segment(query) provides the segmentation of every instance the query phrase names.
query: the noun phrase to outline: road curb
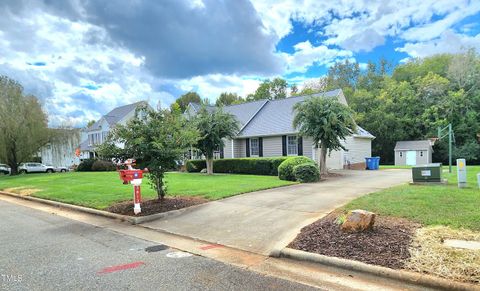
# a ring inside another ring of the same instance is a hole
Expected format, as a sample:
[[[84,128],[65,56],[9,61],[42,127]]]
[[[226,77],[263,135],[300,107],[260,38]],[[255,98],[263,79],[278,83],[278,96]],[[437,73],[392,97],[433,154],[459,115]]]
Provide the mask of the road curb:
[[[0,194],[3,195],[25,200],[32,201],[49,205],[57,207],[96,215],[104,217],[128,222],[134,225],[143,223],[167,217],[172,215],[179,214],[191,208],[196,207],[202,205],[202,204],[195,205],[188,207],[176,210],[145,216],[133,217],[109,212],[81,206],[73,205],[65,203],[34,197],[25,195],[21,195],[9,192],[1,191],[0,190]]]
[[[356,261],[317,254],[288,248],[284,248],[279,252],[272,253],[271,256],[278,255],[278,257],[283,257],[291,259],[312,262],[348,270],[360,272],[395,280],[443,290],[480,290],[480,286],[466,283],[455,282],[445,279],[424,274],[400,270],[396,270],[384,267],[371,265]]]

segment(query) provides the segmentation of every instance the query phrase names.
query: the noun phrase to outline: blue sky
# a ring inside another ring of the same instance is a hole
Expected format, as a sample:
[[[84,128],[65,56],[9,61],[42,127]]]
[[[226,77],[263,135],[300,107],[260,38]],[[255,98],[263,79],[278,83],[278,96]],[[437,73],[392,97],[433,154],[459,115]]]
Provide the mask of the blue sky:
[[[0,74],[8,75],[22,83],[26,92],[38,96],[49,115],[50,126],[66,125],[83,126],[89,120],[98,119],[112,108],[141,100],[147,100],[153,105],[167,106],[183,93],[195,90],[203,97],[214,101],[221,92],[234,92],[244,96],[254,91],[262,80],[279,76],[300,87],[306,82],[323,76],[334,62],[347,60],[359,63],[363,69],[370,60],[376,62],[382,57],[395,64],[440,53],[455,53],[470,48],[480,49],[480,1],[459,0],[387,1],[345,1],[285,0],[241,0],[231,1],[209,0],[189,0],[165,1],[143,0],[124,2],[120,0],[102,1],[61,1],[5,0],[0,3]]]

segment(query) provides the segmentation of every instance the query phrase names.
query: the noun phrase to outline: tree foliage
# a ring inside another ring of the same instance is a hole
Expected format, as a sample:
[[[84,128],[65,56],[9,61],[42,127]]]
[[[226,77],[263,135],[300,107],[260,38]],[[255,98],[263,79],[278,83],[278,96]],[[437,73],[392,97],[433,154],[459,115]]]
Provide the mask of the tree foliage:
[[[288,84],[285,79],[279,78],[272,79],[274,80],[267,79],[262,82],[256,90],[254,94],[247,95],[247,101],[253,101],[265,99],[275,100],[278,99],[283,99],[287,97],[287,92]]]
[[[294,108],[295,114],[293,124],[299,131],[300,135],[312,138],[314,145],[320,145],[321,150],[320,161],[320,174],[327,174],[326,161],[326,154],[331,151],[341,149],[346,150],[342,141],[355,132],[356,126],[353,117],[353,113],[349,107],[332,98],[316,97],[311,97],[304,102],[296,104]]]
[[[194,119],[194,124],[195,124],[200,136],[196,145],[196,148],[200,150],[206,158],[207,166],[207,174],[213,174],[213,163],[214,151],[222,149],[224,146],[224,139],[231,139],[239,132],[239,126],[238,122],[234,116],[228,113],[224,112],[221,108],[211,111],[204,107],[203,106]]]
[[[215,105],[218,106],[226,106],[236,104],[240,104],[246,101],[240,96],[238,94],[234,93],[223,92],[220,95],[217,99]]]
[[[177,162],[181,160],[184,154],[190,146],[196,142],[198,138],[198,134],[191,122],[188,122],[183,115],[175,111],[166,110],[166,109],[158,111],[145,107],[139,107],[134,118],[128,122],[125,126],[119,125],[114,128],[107,141],[97,149],[100,156],[104,158],[116,159],[118,161],[124,161],[132,157],[150,170],[147,176],[153,188],[157,193],[160,200],[167,194],[164,178],[164,173],[168,170],[174,169]],[[142,119],[140,114],[141,110],[146,112],[146,118]]]
[[[48,141],[49,133],[47,126],[47,116],[43,111],[40,103],[35,96],[25,95],[23,91],[23,87],[17,82],[5,76],[0,76],[0,160],[8,164],[12,170],[12,174],[17,174],[18,170],[18,164],[27,161],[35,155],[44,144]]]
[[[198,93],[194,92],[188,92],[175,99],[177,100],[173,103],[172,106],[176,106],[177,105],[173,105],[174,104],[176,103],[182,112],[184,112],[190,103],[196,103],[200,104],[203,102],[201,98]]]
[[[397,66],[391,71],[389,64],[384,61],[379,64],[369,63],[366,70],[357,70],[355,64],[346,62],[335,65],[329,72],[328,81],[328,89],[342,87],[350,106],[354,110],[356,123],[376,136],[372,144],[373,155],[381,156],[383,162],[392,164],[394,160],[393,149],[397,141],[425,139],[436,136],[438,127],[452,123],[456,141],[455,152],[457,157],[468,157],[470,162],[480,162],[480,152],[476,152],[480,130],[480,57],[473,49],[457,54],[442,54],[422,59],[416,59]],[[448,152],[444,142],[440,140],[435,147],[434,160],[446,162],[448,158]]]

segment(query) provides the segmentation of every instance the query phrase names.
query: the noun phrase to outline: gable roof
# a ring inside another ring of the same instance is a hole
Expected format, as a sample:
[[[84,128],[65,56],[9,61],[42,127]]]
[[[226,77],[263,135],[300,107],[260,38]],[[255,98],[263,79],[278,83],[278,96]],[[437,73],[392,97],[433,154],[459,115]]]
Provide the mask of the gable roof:
[[[433,152],[432,146],[430,140],[419,140],[415,141],[397,141],[396,145],[394,149],[395,151],[406,150],[432,150]]]
[[[307,99],[313,97],[338,98],[339,102],[348,105],[341,89],[337,89],[326,92],[274,100],[261,100],[223,107],[224,111],[232,114],[236,117],[240,124],[241,129],[237,136],[242,137],[269,136],[291,134],[299,133],[293,126],[294,112],[294,105]],[[367,138],[375,138],[370,133],[362,128],[358,127],[357,133],[353,136]],[[197,113],[202,105],[192,103],[189,106]],[[215,110],[215,106],[207,106],[207,111]]]
[[[113,126],[123,119],[126,116],[131,112],[133,111],[139,106],[143,104],[146,104],[146,101],[140,101],[138,102],[118,107],[112,110],[108,113],[104,115],[101,119],[96,122],[86,130],[88,131],[92,131],[100,129],[100,127],[102,120],[104,120],[110,125],[108,126]]]

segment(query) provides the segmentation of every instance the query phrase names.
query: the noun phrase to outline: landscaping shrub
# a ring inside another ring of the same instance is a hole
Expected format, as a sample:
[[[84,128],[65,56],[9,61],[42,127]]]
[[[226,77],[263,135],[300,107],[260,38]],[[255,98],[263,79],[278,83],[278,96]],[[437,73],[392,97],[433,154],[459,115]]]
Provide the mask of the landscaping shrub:
[[[81,162],[80,163],[77,168],[76,171],[83,172],[88,171],[92,171],[92,167],[93,165],[96,160],[94,159],[86,159]]]
[[[96,160],[93,164],[91,168],[91,171],[114,171],[116,170],[116,166],[110,161],[100,160]]]
[[[271,158],[249,158],[227,159],[218,159],[213,161],[213,169],[215,173],[249,174],[262,175],[270,175],[274,176],[278,175],[278,166],[288,158],[286,157],[273,157]],[[186,168],[188,172],[199,172],[206,167],[205,160],[192,160],[186,162]]]
[[[293,167],[293,173],[295,178],[298,182],[305,183],[316,182],[320,179],[319,178],[320,175],[318,166],[316,164],[308,162],[309,163],[304,163],[297,165]]]
[[[293,172],[293,168],[298,165],[306,163],[314,164],[315,166],[315,162],[311,159],[303,156],[299,156],[297,157],[290,157],[281,163],[278,168],[278,175],[281,180],[295,181],[296,180]]]
[[[203,169],[206,168],[206,161],[204,160],[188,160],[186,163],[186,170],[189,172],[199,172]]]

